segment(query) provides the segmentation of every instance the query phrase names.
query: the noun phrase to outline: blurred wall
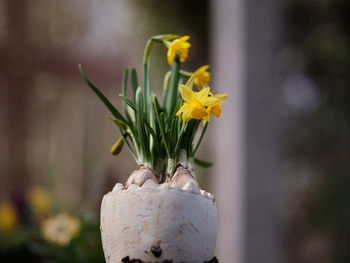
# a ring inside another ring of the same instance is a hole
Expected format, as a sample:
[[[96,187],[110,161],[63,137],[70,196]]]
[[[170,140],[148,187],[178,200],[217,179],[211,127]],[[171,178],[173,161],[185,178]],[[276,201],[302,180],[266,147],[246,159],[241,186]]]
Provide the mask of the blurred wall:
[[[113,101],[117,101],[121,83],[121,74],[126,65],[133,64],[141,57],[142,51],[139,47],[139,43],[134,41],[135,35],[130,34],[135,24],[133,7],[126,1],[48,1],[42,2],[26,0],[14,1],[1,1],[0,11],[3,15],[1,19],[0,58],[0,116],[1,120],[0,139],[0,174],[2,183],[0,187],[1,199],[8,198],[12,195],[22,195],[29,186],[37,184],[49,188],[63,205],[74,207],[89,203],[98,206],[101,192],[105,191],[109,180],[120,180],[131,171],[133,165],[125,153],[117,162],[109,154],[108,149],[118,137],[118,132],[114,125],[103,118],[107,112],[82,81],[76,66],[81,63],[89,76]],[[136,35],[140,38],[146,39],[145,35]]]

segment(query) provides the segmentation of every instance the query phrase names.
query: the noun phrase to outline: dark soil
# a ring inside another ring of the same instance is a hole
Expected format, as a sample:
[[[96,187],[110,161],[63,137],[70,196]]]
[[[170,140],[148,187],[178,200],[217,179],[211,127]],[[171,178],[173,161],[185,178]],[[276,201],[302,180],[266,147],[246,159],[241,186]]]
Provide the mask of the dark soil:
[[[128,255],[127,257],[123,258],[122,261],[124,263],[148,263],[143,261],[142,260],[136,259],[130,259]],[[214,258],[207,262],[207,261],[203,263],[219,263],[218,259],[215,256]],[[171,263],[174,261],[170,260],[164,260],[161,262],[158,263]]]
[[[162,252],[161,248],[158,246],[152,246],[151,249],[152,254],[157,258],[159,258],[161,256]]]

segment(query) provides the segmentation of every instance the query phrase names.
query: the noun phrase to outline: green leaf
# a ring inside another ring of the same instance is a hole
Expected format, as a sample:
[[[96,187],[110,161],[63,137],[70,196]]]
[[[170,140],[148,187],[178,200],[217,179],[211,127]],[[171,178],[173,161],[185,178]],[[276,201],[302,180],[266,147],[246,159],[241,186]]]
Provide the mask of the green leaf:
[[[202,140],[206,132],[208,126],[208,122],[207,122],[204,127],[201,134],[196,146],[194,150],[193,155],[194,156],[197,151]]]
[[[127,96],[127,82],[128,74],[129,70],[127,69],[125,69],[123,79],[122,92],[125,97]]]
[[[123,139],[126,144],[129,151],[132,156],[137,164],[141,164],[139,159],[138,158],[135,154],[130,145],[127,139],[126,134],[123,133],[121,129],[120,128],[121,135]]]
[[[175,156],[177,156],[179,151],[182,139],[183,136],[186,130],[188,123],[186,122],[187,123],[182,123],[182,126],[180,131],[178,135],[177,142],[175,148]]]
[[[172,151],[173,149],[173,144],[176,140],[176,130],[174,126],[175,126],[176,120],[174,117],[173,119],[169,120],[171,121],[170,124],[170,128],[168,130],[168,136],[167,138],[169,139],[171,147],[170,148]]]
[[[148,124],[150,129],[149,131],[152,135],[152,137],[150,137],[150,150],[153,156],[152,155],[152,159],[154,156],[155,158],[153,148],[154,150],[154,145],[156,148],[156,150],[159,154],[161,151],[161,146],[159,142],[157,134],[156,121],[155,121],[156,119],[153,107],[151,107],[153,106],[149,107],[149,125],[147,121],[147,125]],[[151,98],[154,94],[152,93],[150,96],[150,101],[151,99]],[[154,161],[156,162],[156,160]],[[156,165],[156,163],[154,164]]]
[[[179,55],[177,54],[172,66],[171,70],[171,74],[169,82],[169,85],[167,93],[168,93],[166,97],[165,96],[164,105],[165,112],[169,117],[173,111],[176,104],[177,98],[178,89],[179,75],[180,66]]]
[[[122,89],[123,96],[126,98],[127,96],[127,84],[128,74],[129,70],[127,68],[124,73]],[[123,107],[125,115],[130,125],[131,123],[132,125],[132,120],[127,109],[127,105],[125,101],[123,99]]]
[[[193,119],[188,122],[188,125],[184,135],[183,134],[183,138],[181,142],[180,148],[182,149],[186,149],[188,156],[191,157],[192,155],[191,156],[189,149],[190,151],[190,147],[192,144],[192,138],[193,130],[196,129],[197,120]]]
[[[128,105],[135,111],[136,111],[136,107],[135,103],[130,100],[123,94],[119,94],[120,98],[121,97],[123,101],[124,102]]]
[[[170,116],[171,120],[172,119],[176,118],[176,114],[180,108],[183,103],[183,100],[181,99],[177,99],[176,105],[175,106]]]
[[[123,116],[120,113],[112,104],[103,94],[99,89],[95,87],[93,83],[88,79],[83,71],[82,67],[83,66],[79,65],[79,70],[81,75],[85,81],[88,85],[95,93],[101,100],[109,110],[115,118],[121,120],[125,122],[127,122]]]
[[[160,130],[159,122],[156,123],[157,119],[156,113],[158,113],[158,114],[163,111],[162,110],[160,106],[156,96],[153,94],[152,93],[151,98],[152,106],[150,107],[153,107],[153,111],[155,116],[155,124],[158,124],[156,125],[155,125],[155,129],[157,134],[161,133]]]
[[[194,156],[193,151],[194,151],[193,146],[193,144],[194,138],[197,132],[199,126],[201,122],[200,120],[194,120],[195,122],[194,127],[191,132],[191,136],[188,144],[188,152],[187,150],[188,156]]]
[[[148,138],[146,135],[144,124],[144,118],[142,109],[143,107],[143,93],[141,89],[142,88],[138,88],[136,92],[136,128],[138,133],[141,146],[142,152],[143,161],[150,161],[150,155],[148,142]]]
[[[145,120],[144,124],[145,124],[146,129],[149,131],[153,138],[155,146],[156,146],[158,152],[162,151],[161,150],[160,147],[160,143],[158,137],[153,129],[147,121]]]
[[[164,116],[164,112],[161,112],[159,115],[159,122],[161,131],[163,135],[163,142],[166,148],[166,150],[169,156],[170,156],[171,152],[169,146],[167,137],[165,131],[164,126],[165,128]]]
[[[131,82],[134,96],[134,100],[135,102],[136,92],[136,91],[139,86],[138,82],[137,73],[135,68],[132,68],[131,75]]]
[[[197,158],[194,158],[194,162],[198,165],[204,168],[208,168],[212,166],[213,164],[213,163],[201,160]]]
[[[143,110],[148,118],[149,109],[150,97],[150,80],[149,71],[149,67],[148,63],[143,65],[143,89],[144,87],[143,94],[144,97],[143,102]]]
[[[163,144],[164,144],[168,157],[169,159],[170,157],[170,152],[167,139],[165,129],[164,118],[164,114],[162,111],[160,114],[160,109],[159,104],[155,95],[152,95],[152,105],[154,109],[155,114],[157,119],[158,125],[161,132]]]
[[[127,111],[130,117],[132,124],[130,125],[134,125],[136,121],[135,116],[135,110],[133,109],[128,105],[127,106]]]
[[[120,129],[124,131],[124,132],[128,130],[128,126],[129,127],[127,123],[121,120],[111,117],[107,116],[107,118],[113,121]]]
[[[162,110],[158,101],[157,97],[153,94],[151,95],[153,95],[152,98],[152,104],[153,102],[156,110],[155,111],[159,113],[162,111]]]
[[[164,91],[168,90],[168,86],[170,77],[171,75],[171,71],[169,71],[165,74],[163,82],[163,89]]]

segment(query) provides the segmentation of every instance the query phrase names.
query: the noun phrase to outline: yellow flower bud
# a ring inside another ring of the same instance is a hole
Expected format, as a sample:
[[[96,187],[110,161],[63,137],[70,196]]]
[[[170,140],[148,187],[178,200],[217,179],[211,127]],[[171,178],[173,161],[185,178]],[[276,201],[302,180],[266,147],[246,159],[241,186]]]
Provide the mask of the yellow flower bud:
[[[111,154],[114,155],[118,155],[121,151],[123,147],[124,143],[124,141],[122,137],[120,138],[119,138],[117,142],[113,145],[110,151]]]

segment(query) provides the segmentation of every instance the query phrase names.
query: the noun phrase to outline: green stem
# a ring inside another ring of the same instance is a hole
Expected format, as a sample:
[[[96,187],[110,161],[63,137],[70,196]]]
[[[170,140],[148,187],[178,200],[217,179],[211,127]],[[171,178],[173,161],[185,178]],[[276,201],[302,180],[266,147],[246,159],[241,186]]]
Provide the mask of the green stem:
[[[143,110],[147,117],[148,119],[148,112],[150,92],[150,84],[148,70],[149,70],[148,63],[147,61],[146,64],[143,65],[143,83],[144,91],[143,96],[144,98],[143,103]]]
[[[189,72],[184,70],[180,70],[180,74],[184,77],[189,78],[193,76],[191,75],[195,74],[193,72]]]
[[[143,64],[147,64],[148,62],[148,58],[153,46],[154,42],[154,38],[152,37],[148,39],[145,47],[143,58]]]

